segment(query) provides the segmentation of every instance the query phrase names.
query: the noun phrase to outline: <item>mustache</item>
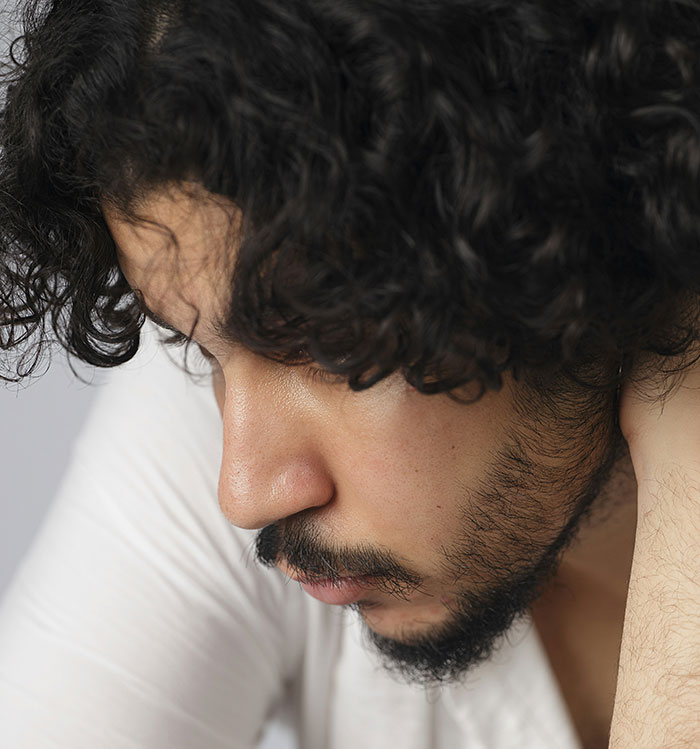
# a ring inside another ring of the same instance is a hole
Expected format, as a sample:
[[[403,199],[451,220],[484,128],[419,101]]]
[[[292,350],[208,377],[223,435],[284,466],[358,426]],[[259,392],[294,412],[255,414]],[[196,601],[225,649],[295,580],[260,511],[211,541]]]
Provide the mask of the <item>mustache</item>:
[[[393,555],[366,545],[350,548],[328,548],[319,529],[302,512],[265,527],[258,532],[255,544],[256,560],[262,565],[270,568],[283,563],[301,580],[306,583],[329,581],[336,584],[346,577],[371,577],[373,588],[404,599],[424,585],[422,577],[404,566]]]

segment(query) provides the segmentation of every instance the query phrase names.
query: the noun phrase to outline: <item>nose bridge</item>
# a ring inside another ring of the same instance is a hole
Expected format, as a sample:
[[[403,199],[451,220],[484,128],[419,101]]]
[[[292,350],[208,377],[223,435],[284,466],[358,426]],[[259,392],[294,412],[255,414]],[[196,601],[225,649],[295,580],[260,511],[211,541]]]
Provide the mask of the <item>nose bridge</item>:
[[[295,387],[294,369],[255,357],[246,357],[227,368],[223,417],[224,440],[219,485],[219,503],[225,516],[236,526],[249,529],[260,528],[302,510],[325,504],[333,495],[333,484],[322,454],[318,416]]]

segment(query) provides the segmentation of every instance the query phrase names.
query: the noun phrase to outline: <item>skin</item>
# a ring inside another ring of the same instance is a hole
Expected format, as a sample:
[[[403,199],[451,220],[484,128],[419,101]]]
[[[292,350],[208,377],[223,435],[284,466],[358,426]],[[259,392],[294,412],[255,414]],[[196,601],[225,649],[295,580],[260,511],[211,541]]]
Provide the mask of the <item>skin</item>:
[[[232,253],[230,228],[238,223],[232,205],[202,193],[199,200],[176,192],[155,195],[143,206],[143,214],[171,229],[179,244],[175,251],[164,233],[151,226],[127,224],[106,203],[103,208],[125,277],[143,296],[151,310],[175,328],[189,333],[198,319],[192,338],[214,358],[213,383],[225,430],[218,499],[223,514],[237,527],[259,530],[256,556],[262,564],[276,564],[287,574],[312,578],[373,574],[377,584],[351,607],[362,617],[371,641],[390,668],[411,681],[453,681],[488,654],[515,617],[531,611],[585,747],[605,746],[613,704],[616,668],[634,535],[635,481],[617,424],[614,397],[571,388],[551,398],[507,376],[503,388],[469,405],[416,392],[397,374],[358,394],[341,382],[329,382],[306,368],[285,366],[217,339],[213,324],[225,309],[228,281],[221,262]],[[584,664],[575,660],[581,651],[593,654]]]
[[[620,652],[619,672],[609,744],[612,749],[630,749],[638,747],[694,747],[700,745],[700,585],[700,406],[700,365],[696,362],[685,370],[675,389],[664,399],[649,397],[667,390],[663,375],[642,389],[632,380],[623,393],[620,411],[620,423],[628,445],[638,484],[637,507],[637,529]]]

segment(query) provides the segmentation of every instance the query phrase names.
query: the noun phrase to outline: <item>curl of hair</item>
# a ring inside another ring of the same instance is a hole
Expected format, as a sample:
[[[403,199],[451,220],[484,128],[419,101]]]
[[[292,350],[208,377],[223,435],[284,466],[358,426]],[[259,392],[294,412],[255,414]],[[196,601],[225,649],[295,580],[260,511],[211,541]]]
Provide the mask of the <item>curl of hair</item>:
[[[439,0],[356,0],[350,4],[327,0],[60,0],[31,0],[22,9],[23,35],[14,41],[2,78],[5,98],[0,119],[0,348],[6,352],[0,376],[21,377],[34,367],[51,333],[73,355],[98,367],[118,366],[136,353],[143,316],[119,266],[100,203],[105,199],[133,219],[146,196],[168,185],[195,183],[233,203],[246,219],[235,261],[231,263],[229,324],[250,350],[289,364],[313,360],[361,389],[398,370],[422,392],[445,392],[470,381],[497,388],[504,370],[566,370],[576,376],[593,363],[632,363],[650,352],[669,357],[693,350],[700,336],[695,302],[700,288],[700,2],[696,0]]]

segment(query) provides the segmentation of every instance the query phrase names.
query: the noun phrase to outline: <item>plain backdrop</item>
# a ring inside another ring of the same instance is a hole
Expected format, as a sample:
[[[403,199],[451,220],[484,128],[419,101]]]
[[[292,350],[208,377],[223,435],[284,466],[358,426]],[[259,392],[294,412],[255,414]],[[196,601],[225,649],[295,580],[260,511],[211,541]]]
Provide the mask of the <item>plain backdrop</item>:
[[[32,540],[65,472],[73,443],[97,390],[97,384],[87,385],[79,381],[70,370],[64,353],[56,353],[48,370],[43,376],[25,380],[18,384],[0,384],[0,598]],[[75,365],[83,378],[95,384],[104,381],[106,372]]]

